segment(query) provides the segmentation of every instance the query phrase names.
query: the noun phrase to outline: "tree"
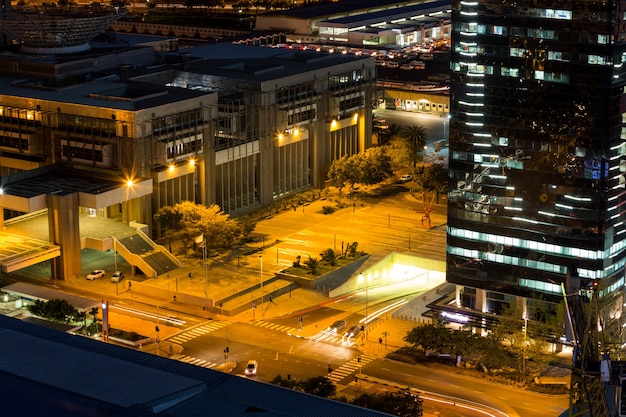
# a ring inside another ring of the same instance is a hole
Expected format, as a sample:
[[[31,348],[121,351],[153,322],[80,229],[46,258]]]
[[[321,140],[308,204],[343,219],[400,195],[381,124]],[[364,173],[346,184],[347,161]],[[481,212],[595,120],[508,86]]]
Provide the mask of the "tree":
[[[309,269],[312,275],[316,275],[318,266],[319,266],[319,262],[318,262],[317,258],[312,258],[309,254],[309,258],[305,263],[305,264]]]
[[[327,177],[330,180],[331,184],[341,190],[344,186],[348,185],[352,188],[359,178],[358,165],[358,161],[354,154],[353,156],[344,155],[344,156],[332,162],[328,172]]]
[[[414,394],[396,391],[382,394],[363,394],[355,398],[352,403],[355,405],[370,409],[379,411],[401,417],[419,417],[423,416],[423,410],[422,401],[418,396]]]
[[[186,253],[189,245],[199,237],[203,238],[208,250],[230,247],[243,239],[245,225],[229,218],[228,214],[223,213],[217,204],[208,207],[190,202],[185,201],[172,206],[165,206],[158,210],[154,217],[155,221],[163,230],[162,237],[167,240],[182,240]]]
[[[416,167],[418,159],[418,155],[422,152],[426,143],[426,130],[423,126],[415,125],[411,125],[409,126],[405,126],[400,133],[400,137],[406,141],[407,145],[407,149],[409,153],[414,168]]]
[[[377,136],[379,145],[387,144],[395,138],[401,137],[402,127],[397,124],[390,124],[389,127],[379,132]]]
[[[285,379],[280,375],[276,375],[272,381],[270,381],[271,384],[279,386],[288,388],[295,389],[297,388],[299,383],[294,379],[289,378]]]
[[[359,177],[357,181],[360,183],[367,185],[377,184],[393,174],[391,159],[387,154],[384,148],[374,147],[366,150],[362,157],[358,161]]]
[[[452,344],[452,340],[450,331],[444,327],[441,327],[430,324],[413,328],[404,338],[406,342],[410,343],[416,347],[420,346],[427,352],[431,351],[437,353],[447,353]]]
[[[369,148],[365,153],[350,156],[346,155],[332,162],[327,177],[330,181],[332,185],[340,189],[348,185],[352,191],[356,183],[360,183],[368,185],[375,184],[392,175],[391,159],[387,154],[384,148]]]
[[[329,264],[329,265],[334,266],[337,264],[337,256],[334,250],[330,248],[328,248],[320,254],[321,259]]]
[[[416,167],[413,175],[413,179],[423,192],[423,200],[425,197],[425,192],[435,192],[436,201],[438,202],[440,194],[447,192],[448,182],[448,174],[447,170],[444,166],[437,164],[427,165]]]
[[[328,377],[324,376],[316,376],[302,381],[298,384],[298,388],[302,391],[311,394],[322,397],[327,398],[335,396],[336,392],[336,387]]]
[[[67,324],[79,320],[79,313],[76,308],[65,300],[57,299],[52,299],[48,301],[37,300],[26,308],[33,314],[53,321]]]

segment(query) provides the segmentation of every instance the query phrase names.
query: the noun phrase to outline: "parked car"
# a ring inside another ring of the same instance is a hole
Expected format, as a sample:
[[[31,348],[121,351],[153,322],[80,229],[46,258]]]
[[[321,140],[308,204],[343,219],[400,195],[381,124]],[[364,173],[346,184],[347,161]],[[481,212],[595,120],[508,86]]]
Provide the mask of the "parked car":
[[[411,61],[410,64],[411,65],[416,69],[425,69],[426,66],[424,62],[422,61]]]
[[[115,271],[112,276],[111,278],[111,282],[117,283],[124,279],[124,273],[120,271]]]
[[[434,59],[434,55],[431,53],[430,53],[419,54],[419,58],[423,60],[432,60]]]
[[[341,330],[345,328],[347,323],[346,322],[345,320],[338,320],[331,324],[327,330],[331,332],[336,333]]]
[[[412,175],[410,174],[403,174],[398,181],[400,183],[404,183],[408,182],[412,180]]]
[[[394,61],[387,61],[385,64],[386,67],[389,68],[399,68],[399,63]]]
[[[103,270],[94,270],[88,274],[86,278],[88,280],[93,280],[101,278],[105,276],[105,271]]]
[[[402,64],[400,67],[401,70],[410,70],[414,69],[414,66],[409,64]]]
[[[253,360],[249,360],[246,366],[245,371],[245,375],[248,376],[255,376],[257,372],[258,366],[257,361]]]

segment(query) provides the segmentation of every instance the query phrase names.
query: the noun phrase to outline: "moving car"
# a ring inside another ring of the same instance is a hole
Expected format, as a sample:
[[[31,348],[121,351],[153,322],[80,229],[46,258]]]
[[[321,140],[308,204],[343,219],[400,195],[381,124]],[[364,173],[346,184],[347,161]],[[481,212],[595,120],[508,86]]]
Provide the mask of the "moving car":
[[[404,183],[408,182],[412,180],[412,175],[410,174],[403,174],[398,181],[400,183]]]
[[[335,333],[345,328],[346,326],[346,321],[344,320],[338,320],[329,326],[328,331]]]
[[[112,276],[111,278],[111,282],[117,283],[124,279],[124,273],[120,271],[115,271]]]
[[[359,325],[352,325],[346,332],[343,336],[342,339],[342,344],[352,345],[353,343],[353,339],[359,334],[361,330],[361,326]]]
[[[245,369],[245,375],[248,376],[255,376],[257,372],[258,366],[257,361],[253,360],[249,360]]]
[[[106,271],[102,270],[97,269],[99,270],[94,270],[87,275],[86,279],[89,280],[93,280],[101,278],[105,276],[105,272]]]

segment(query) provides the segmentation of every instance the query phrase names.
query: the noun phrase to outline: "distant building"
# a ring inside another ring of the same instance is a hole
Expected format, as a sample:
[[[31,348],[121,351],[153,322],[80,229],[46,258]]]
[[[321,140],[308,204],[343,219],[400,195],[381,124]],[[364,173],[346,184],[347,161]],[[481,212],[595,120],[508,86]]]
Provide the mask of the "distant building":
[[[499,3],[454,1],[452,7],[452,89],[450,133],[450,185],[448,215],[447,280],[457,285],[456,295],[446,308],[455,309],[470,324],[482,326],[511,306],[519,318],[540,319],[536,307],[543,301],[559,302],[563,299],[561,284],[570,292],[569,278],[598,281],[608,319],[621,319],[626,257],[626,225],[624,221],[626,194],[626,145],[624,131],[624,102],[626,41],[622,19],[625,3],[621,1],[609,4],[534,2]]]
[[[323,4],[315,4],[284,10],[261,14],[256,17],[255,30],[260,31],[270,30],[284,32],[288,43],[331,45],[378,49],[387,48],[395,49],[422,43],[435,43],[449,39],[450,29],[450,0],[429,1],[349,0]]]

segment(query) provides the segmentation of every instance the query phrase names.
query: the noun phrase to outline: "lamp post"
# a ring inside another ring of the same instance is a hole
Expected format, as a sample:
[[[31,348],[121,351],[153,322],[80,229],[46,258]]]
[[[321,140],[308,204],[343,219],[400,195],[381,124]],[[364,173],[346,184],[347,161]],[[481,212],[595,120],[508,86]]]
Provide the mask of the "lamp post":
[[[208,297],[207,290],[208,275],[207,272],[207,249],[206,240],[204,240],[203,243],[203,250],[204,280],[204,293],[206,297]]]
[[[522,377],[525,378],[525,370],[526,354],[527,334],[528,319],[526,315],[524,317],[524,330],[523,335],[524,333],[523,342],[523,354],[522,373]]]
[[[109,336],[109,332],[108,311],[108,301],[106,301],[102,300],[101,305],[102,309],[103,321],[103,340],[104,342],[108,342]]]
[[[117,265],[117,258],[116,243],[116,239],[114,235],[113,236],[114,255],[114,270],[116,271],[118,270]]]
[[[367,326],[368,318],[368,282],[366,274],[365,276],[362,272],[359,274],[360,278],[365,280],[365,317],[363,321],[363,326],[365,333],[365,339],[367,342],[368,338],[368,334],[366,326]]]
[[[261,290],[263,289],[263,260],[262,255],[259,256],[260,260],[260,286]],[[261,293],[261,315],[262,319],[264,315],[263,302],[263,292],[262,290]]]
[[[130,209],[129,204],[130,196],[130,192],[134,182],[132,179],[128,179],[126,183],[127,187],[127,192],[125,204],[126,206],[126,213],[127,219],[126,223],[130,225]]]

